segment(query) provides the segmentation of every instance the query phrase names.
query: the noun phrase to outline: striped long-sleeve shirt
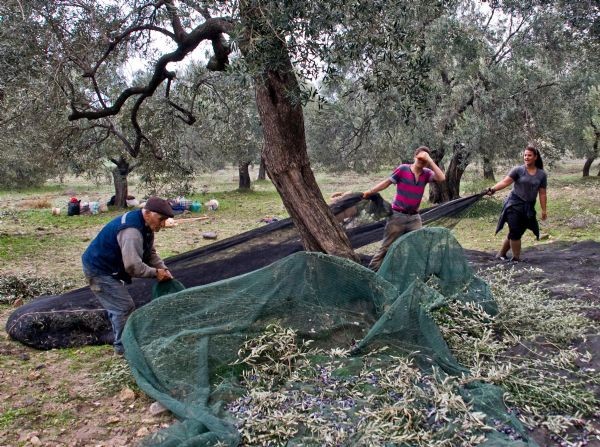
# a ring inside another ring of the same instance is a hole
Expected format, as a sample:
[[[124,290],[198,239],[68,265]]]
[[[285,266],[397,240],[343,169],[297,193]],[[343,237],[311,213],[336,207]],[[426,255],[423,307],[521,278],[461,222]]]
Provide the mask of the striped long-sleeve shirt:
[[[425,167],[417,180],[410,168],[410,164],[402,164],[396,168],[389,178],[396,186],[396,194],[392,206],[393,210],[409,214],[414,214],[417,212],[423,196],[425,187],[427,183],[435,181],[435,173],[430,169]]]

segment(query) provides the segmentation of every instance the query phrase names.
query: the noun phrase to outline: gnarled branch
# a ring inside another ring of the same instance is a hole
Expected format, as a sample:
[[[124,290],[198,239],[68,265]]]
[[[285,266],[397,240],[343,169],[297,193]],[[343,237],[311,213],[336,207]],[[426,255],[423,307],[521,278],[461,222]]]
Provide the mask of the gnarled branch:
[[[229,19],[215,18],[207,21],[197,27],[180,43],[175,51],[161,56],[155,65],[153,76],[147,85],[127,88],[121,93],[112,106],[103,108],[99,110],[77,110],[74,106],[68,120],[72,121],[84,118],[91,119],[97,119],[118,114],[125,103],[131,96],[140,95],[133,110],[138,109],[142,102],[148,97],[152,96],[161,83],[170,77],[171,73],[165,68],[169,63],[181,61],[204,40],[220,41],[222,34],[231,32],[233,24]],[[227,47],[212,43],[221,53],[214,56],[220,61],[227,61],[229,52]]]

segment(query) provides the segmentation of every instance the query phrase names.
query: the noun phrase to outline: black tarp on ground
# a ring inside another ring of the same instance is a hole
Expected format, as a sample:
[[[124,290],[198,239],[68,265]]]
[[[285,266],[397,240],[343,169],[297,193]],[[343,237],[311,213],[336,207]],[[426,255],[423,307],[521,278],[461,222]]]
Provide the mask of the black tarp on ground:
[[[48,349],[113,343],[111,327],[106,313],[87,286],[61,295],[40,297],[20,307],[11,314],[6,324],[6,331],[14,339],[37,349]],[[300,239],[291,219],[285,219],[197,249],[171,257],[165,260],[175,278],[187,287],[203,285],[226,279],[256,270],[303,249]],[[360,192],[346,196],[330,206],[336,216],[352,207],[357,207],[356,216],[372,216],[371,222],[346,230],[354,249],[379,241],[382,237],[385,220],[372,221],[386,216],[390,206],[378,194],[370,200],[362,200]],[[458,214],[482,198],[480,193],[455,200],[421,212],[424,224]],[[135,279],[127,288],[138,308],[148,303],[152,295],[153,279]],[[363,256],[362,263],[366,265],[370,259]]]

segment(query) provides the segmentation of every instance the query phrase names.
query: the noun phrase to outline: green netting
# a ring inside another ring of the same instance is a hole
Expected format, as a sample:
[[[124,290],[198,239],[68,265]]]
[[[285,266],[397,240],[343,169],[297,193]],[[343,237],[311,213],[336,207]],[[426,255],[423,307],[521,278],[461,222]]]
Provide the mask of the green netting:
[[[240,365],[233,365],[244,342],[262,334],[272,325],[293,329],[302,341],[310,340],[322,353],[336,348],[353,353],[335,367],[346,374],[353,363],[359,363],[364,372],[335,386],[346,388],[356,385],[357,377],[364,377],[365,366],[380,374],[384,364],[393,367],[401,356],[411,358],[421,371],[440,377],[458,377],[469,372],[455,360],[429,312],[450,299],[476,301],[490,313],[497,311],[487,284],[475,276],[466,262],[460,246],[445,228],[426,228],[400,237],[391,248],[377,274],[354,262],[318,253],[299,252],[261,269],[241,276],[159,297],[133,313],[128,321],[123,336],[127,360],[140,387],[172,412],[181,422],[145,439],[144,445],[167,446],[193,446],[254,444],[240,437],[242,411],[239,399],[249,399],[240,378]],[[502,390],[492,385],[471,382],[458,388],[459,394],[475,411],[483,413],[489,427],[510,426],[518,435],[518,442],[500,430],[487,429],[478,434],[485,445],[532,445],[517,419],[507,412],[502,399]],[[318,404],[332,430],[353,430],[364,426],[366,432],[374,430],[364,420],[363,403],[352,402],[354,408],[343,414],[346,427],[329,418],[347,405],[329,397]],[[274,443],[255,441],[263,445],[326,445],[305,427],[300,427],[287,439]],[[305,399],[320,388],[297,381],[284,386],[282,396],[300,394]],[[411,441],[376,443],[360,433],[353,433],[352,439],[340,445],[413,445]],[[441,429],[425,418],[421,425],[430,424],[440,437],[447,431],[465,431],[464,427],[445,426]],[[415,379],[416,390],[429,388],[428,379]],[[328,360],[321,355],[314,363],[317,372]],[[404,403],[399,394],[392,405],[397,409]],[[386,388],[386,399],[395,393]]]
[[[180,281],[173,279],[165,281],[157,282],[153,285],[151,299],[155,299],[162,296],[178,292],[184,290],[185,287]]]
[[[436,279],[442,295],[448,299],[458,299],[465,302],[470,301],[479,303],[488,314],[493,315],[497,314],[497,307],[487,283],[475,276],[463,253],[463,249],[448,229],[440,227],[433,227],[426,230],[410,233],[398,239],[384,259],[379,270],[378,275],[395,285],[401,291],[406,290],[414,279]]]

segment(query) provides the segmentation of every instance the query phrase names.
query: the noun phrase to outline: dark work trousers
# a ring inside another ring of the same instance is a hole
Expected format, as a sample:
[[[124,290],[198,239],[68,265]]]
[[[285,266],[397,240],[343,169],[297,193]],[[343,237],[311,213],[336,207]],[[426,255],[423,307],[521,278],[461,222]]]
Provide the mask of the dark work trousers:
[[[85,275],[88,280],[91,290],[103,307],[107,310],[108,316],[112,326],[114,337],[114,348],[116,352],[121,354],[125,351],[121,340],[121,336],[128,317],[133,311],[135,307],[134,301],[125,287],[123,282],[109,275],[94,275],[84,270]]]

